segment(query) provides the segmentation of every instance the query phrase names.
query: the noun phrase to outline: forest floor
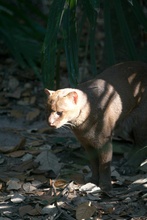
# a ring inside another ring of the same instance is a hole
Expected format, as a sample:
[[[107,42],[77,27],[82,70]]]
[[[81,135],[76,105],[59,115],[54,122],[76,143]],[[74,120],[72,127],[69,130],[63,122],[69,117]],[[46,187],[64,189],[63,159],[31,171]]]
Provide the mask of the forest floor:
[[[65,129],[51,130],[47,125],[45,117],[45,96],[43,90],[43,85],[37,80],[32,72],[21,70],[12,59],[8,58],[0,64],[0,220],[10,220],[8,219],[18,220],[22,219],[29,220],[58,220],[90,219],[97,220],[103,219],[106,220],[147,220],[147,168],[146,164],[140,168],[137,174],[133,176],[127,176],[119,174],[119,169],[124,153],[128,147],[124,145],[123,150],[114,155],[112,166],[112,173],[113,195],[104,194],[96,185],[85,181],[85,176],[88,180],[90,173],[89,163],[83,149],[70,131]]]

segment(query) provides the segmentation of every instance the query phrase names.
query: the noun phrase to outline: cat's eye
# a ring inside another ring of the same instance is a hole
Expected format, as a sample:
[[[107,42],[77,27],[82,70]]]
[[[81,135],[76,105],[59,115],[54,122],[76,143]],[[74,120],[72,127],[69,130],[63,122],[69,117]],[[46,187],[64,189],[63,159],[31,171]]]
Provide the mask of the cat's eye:
[[[57,113],[56,111],[57,115],[62,116],[62,113],[64,112],[61,112],[57,111]]]

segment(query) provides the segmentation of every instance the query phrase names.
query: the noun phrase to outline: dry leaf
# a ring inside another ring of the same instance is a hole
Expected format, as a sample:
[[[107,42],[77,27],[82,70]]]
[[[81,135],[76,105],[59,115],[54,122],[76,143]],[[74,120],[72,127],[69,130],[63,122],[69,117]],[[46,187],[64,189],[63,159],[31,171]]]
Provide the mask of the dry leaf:
[[[77,207],[76,212],[76,219],[79,220],[87,219],[89,218],[95,213],[96,209],[94,206],[91,206],[90,202],[86,202],[86,203],[81,204]]]
[[[41,181],[37,180],[39,181],[35,180],[33,180],[32,183],[33,186],[36,187],[40,187],[42,185]]]
[[[32,210],[33,210],[33,207],[29,205],[25,205],[27,206],[21,206],[19,209],[19,213],[21,217],[25,216],[27,214]]]
[[[132,183],[132,184],[129,185],[130,190],[131,189],[135,188],[144,184],[147,184],[147,174],[145,174],[143,175]]]
[[[11,97],[16,99],[20,99],[22,91],[22,89],[18,87],[16,90],[10,93],[6,93],[6,97]]]
[[[13,76],[10,76],[8,84],[9,89],[14,91],[15,89],[16,91],[17,86],[18,88],[19,83],[18,79]]]
[[[57,212],[58,214],[58,211],[55,205],[54,204],[52,205],[45,206],[42,210],[42,214],[48,214],[53,217],[56,216]]]
[[[40,174],[36,175],[33,175],[25,179],[28,181],[31,180],[29,181],[36,180],[37,180],[41,182],[42,183],[46,183],[47,182],[47,178],[43,175],[38,175]]]
[[[28,121],[32,121],[38,117],[40,113],[40,110],[36,108],[37,109],[33,109],[33,111],[32,111],[27,114],[26,119]]]
[[[40,204],[36,204],[35,208],[29,211],[28,214],[34,216],[40,215],[42,212],[42,208],[38,205]]]
[[[14,194],[15,195],[11,198],[11,202],[16,203],[20,203],[24,201],[25,199],[26,198],[22,195],[18,193]]]
[[[86,184],[82,186],[81,186],[79,190],[82,192],[86,192],[88,194],[89,193],[93,193],[91,194],[95,193],[93,194],[100,192],[101,192],[100,186],[99,188],[97,185],[96,185],[92,183],[88,183]]]
[[[33,168],[36,167],[37,164],[33,161],[31,160],[27,161],[22,162],[18,167],[17,165],[13,167],[13,170],[20,171],[22,172]]]
[[[28,143],[28,145],[32,147],[36,147],[41,145],[45,142],[42,140],[35,140]]]
[[[24,183],[23,185],[23,189],[24,189],[26,193],[31,193],[31,192],[36,190],[36,186],[35,188],[31,183]]]
[[[7,190],[16,190],[20,189],[22,184],[21,184],[19,179],[15,178],[11,179],[7,182],[8,188],[7,186]]]
[[[67,186],[67,181],[66,181],[62,179],[57,179],[59,180],[55,180],[54,185],[56,188],[65,188],[66,184]]]
[[[9,170],[6,170],[2,172],[1,170],[0,175],[0,180],[3,182],[7,183],[7,182],[11,180],[9,179],[15,179],[16,178],[22,181],[24,181],[25,177],[24,174],[17,172]]]
[[[32,154],[30,154],[28,153],[24,155],[21,159],[23,162],[26,161],[31,160],[33,158]]]
[[[34,96],[30,97],[30,104],[32,104],[32,105],[36,102],[36,98],[37,97]]]
[[[58,158],[52,153],[48,151],[44,151],[38,155],[35,161],[36,162],[40,163],[40,165],[38,169],[43,170],[51,170],[57,175],[59,172],[61,168],[61,163],[58,162]]]
[[[22,148],[23,146],[24,148],[25,142],[26,141],[23,137],[12,131],[8,131],[2,130],[4,131],[0,131],[0,152],[7,153],[15,151]]]
[[[13,110],[10,111],[11,118],[12,117],[18,118],[18,119],[23,117],[23,112],[22,111],[13,109]]]
[[[16,158],[22,157],[26,152],[25,150],[17,150],[19,151],[15,151],[7,154],[7,156],[13,157]]]

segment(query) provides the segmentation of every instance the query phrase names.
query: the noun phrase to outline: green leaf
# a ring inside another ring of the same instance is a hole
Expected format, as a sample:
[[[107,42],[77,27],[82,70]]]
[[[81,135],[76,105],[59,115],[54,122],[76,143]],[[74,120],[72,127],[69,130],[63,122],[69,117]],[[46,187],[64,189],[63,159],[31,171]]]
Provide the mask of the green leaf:
[[[43,59],[42,64],[42,68],[43,80],[45,87],[52,89],[54,88],[55,68],[56,57],[57,41],[57,37],[64,10],[65,0],[57,0],[59,1],[54,0],[50,8],[50,13],[49,13],[47,29],[46,33],[42,50]]]
[[[1,35],[0,35],[1,37],[8,47],[13,54],[14,56],[22,67],[26,66],[25,65],[25,63],[23,59],[19,50],[16,45],[17,45],[17,42],[14,36],[13,28],[11,28],[11,25],[13,25],[9,19],[7,21],[6,17],[4,17],[1,13],[0,16],[0,31]]]
[[[0,16],[0,27],[1,37],[3,40],[8,46],[13,55],[21,66],[24,67],[29,66],[33,68],[37,74],[38,78],[39,76],[36,65],[33,61],[37,60],[39,58],[40,44],[40,43],[36,41],[37,40],[31,38],[23,32],[19,25],[16,21],[11,15],[5,16],[1,13]],[[15,23],[15,27],[14,25]],[[37,52],[38,50],[38,54]]]
[[[34,8],[34,3],[30,1],[22,0],[17,0],[17,3],[20,3],[20,1],[22,5],[26,7],[25,8],[29,10],[33,14],[40,18],[44,20],[45,23],[47,18],[48,17],[44,14],[43,14],[42,10],[39,9],[41,8],[35,7]]]
[[[64,38],[65,50],[67,62],[68,71],[69,75],[69,80],[72,87],[75,87],[77,84],[78,79],[79,75],[78,66],[78,43],[77,36],[76,23],[75,18],[76,6],[71,8],[70,7],[66,8],[63,19],[63,34]]]
[[[45,29],[40,24],[36,22],[31,18],[27,15],[26,17],[26,4],[23,5],[23,0],[17,1],[16,2],[18,3],[14,4],[10,3],[6,1],[0,0],[0,36],[20,66],[24,68],[29,67],[31,67],[34,71],[38,78],[40,79],[40,74],[37,66],[37,62],[39,61],[40,56],[40,52],[41,46],[40,42],[43,38],[45,33]],[[28,12],[31,9],[27,8]],[[21,5],[20,1],[22,2],[22,4]],[[34,9],[35,11],[35,6]]]
[[[23,5],[20,1],[17,1],[17,2],[16,6],[14,3],[14,5],[2,0],[0,0],[0,3],[2,7],[3,5],[3,9],[6,13],[5,14],[6,19],[9,18],[12,22],[12,19],[15,23],[11,26],[14,27],[15,27],[15,24],[18,25],[19,23],[19,29],[21,29],[25,32],[28,33],[29,30],[29,34],[35,38],[41,39],[44,37],[45,33],[45,29],[38,23],[34,21],[31,17],[27,16],[26,15],[26,10],[30,12],[32,15],[32,11],[30,11],[30,5],[28,4]],[[34,9],[33,11],[35,11],[35,6]],[[21,22],[23,22],[23,26],[22,24]],[[28,7],[25,6],[27,5]],[[10,16],[11,14],[11,18]]]
[[[41,50],[41,46],[39,42],[33,39],[27,39],[26,37],[24,38],[25,37],[20,37],[16,36],[15,38],[17,42],[19,49],[20,52],[23,58],[27,64],[27,65],[33,69],[35,73],[38,78],[38,79],[42,80],[41,79],[40,73],[36,64],[35,63],[35,62],[38,58],[38,61],[40,56],[39,51]]]
[[[22,14],[19,14],[21,18],[25,23],[26,26],[29,27],[29,31],[30,31],[32,36],[35,38],[42,39],[42,37],[44,37],[46,31],[45,30],[43,27],[44,26],[38,25],[40,24],[36,22],[30,17],[25,15],[27,14],[24,13],[20,13]],[[26,4],[26,5],[20,4],[22,3],[18,1],[19,5],[18,3],[18,11],[22,12],[26,10],[27,6],[26,8],[27,5],[29,9],[30,5],[32,6],[32,4]],[[22,0],[21,0],[22,2],[24,1]],[[33,12],[35,11],[34,9]],[[31,14],[31,11],[30,12]]]
[[[74,8],[77,4],[77,0],[66,0],[67,4],[69,5],[70,9]]]
[[[5,31],[4,29],[0,28],[0,33],[1,37],[8,47],[12,53],[13,55],[21,66],[24,67],[25,65],[25,63],[21,55],[19,50],[15,47],[16,42],[15,39],[12,34],[11,35],[9,34],[10,32]]]
[[[100,1],[96,0],[95,1],[93,0],[86,0],[88,1],[82,0],[82,3],[86,13],[88,19],[90,23],[90,33],[89,37],[90,53],[91,69],[93,75],[94,77],[97,73],[97,65],[96,61],[95,46],[95,42],[96,42],[95,38],[95,34],[97,23],[97,16],[98,14],[96,10],[94,9],[98,7],[99,7]]]
[[[133,10],[133,11],[137,18],[140,24],[143,26],[146,31],[147,31],[147,19],[144,13],[143,12],[143,8],[141,8],[141,6],[137,0],[132,0],[132,3],[130,4]]]
[[[99,9],[100,7],[100,0],[89,0],[91,5],[92,5],[93,9]]]
[[[105,0],[104,3],[104,22],[105,38],[105,49],[107,56],[107,63],[109,66],[114,64],[115,62],[114,48],[113,45],[112,33],[111,26],[111,18],[110,13],[111,9],[110,5],[111,7],[111,2],[109,0]]]
[[[116,13],[119,24],[119,25],[121,32],[124,42],[126,49],[128,52],[129,58],[132,60],[137,60],[138,58],[137,52],[131,35],[130,30],[126,21],[126,19],[122,8],[121,1],[122,0],[113,0],[113,1],[115,8]]]
[[[90,55],[91,67],[92,75],[95,76],[97,75],[97,64],[96,60],[95,45],[96,41],[95,37],[96,25],[95,23],[95,27],[91,28],[90,29],[89,43],[90,45]]]
[[[95,27],[95,22],[97,17],[97,13],[94,8],[91,4],[90,0],[86,0],[85,2],[85,0],[81,0],[81,2],[83,6],[86,13],[86,14],[91,26],[91,28]]]

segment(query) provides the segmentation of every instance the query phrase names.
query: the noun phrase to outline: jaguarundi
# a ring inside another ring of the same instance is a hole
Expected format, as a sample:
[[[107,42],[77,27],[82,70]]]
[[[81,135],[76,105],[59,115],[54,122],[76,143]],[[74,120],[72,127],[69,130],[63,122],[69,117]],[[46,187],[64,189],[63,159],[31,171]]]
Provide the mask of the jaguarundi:
[[[137,152],[140,147],[144,147],[147,143],[147,63],[131,61],[118,64],[111,67],[102,72],[96,79],[88,81],[79,85],[76,89],[72,88],[68,88],[52,91],[45,89],[48,98],[47,101],[47,111],[48,123],[51,127],[58,128],[65,125],[68,125],[74,133],[77,138],[84,147],[87,152],[91,165],[93,182],[100,186],[102,190],[107,192],[111,190],[111,173],[110,168],[112,157],[112,135],[116,133],[120,133],[122,137],[126,138],[130,137],[133,142],[135,152]],[[139,162],[134,161],[134,166],[139,166]]]

